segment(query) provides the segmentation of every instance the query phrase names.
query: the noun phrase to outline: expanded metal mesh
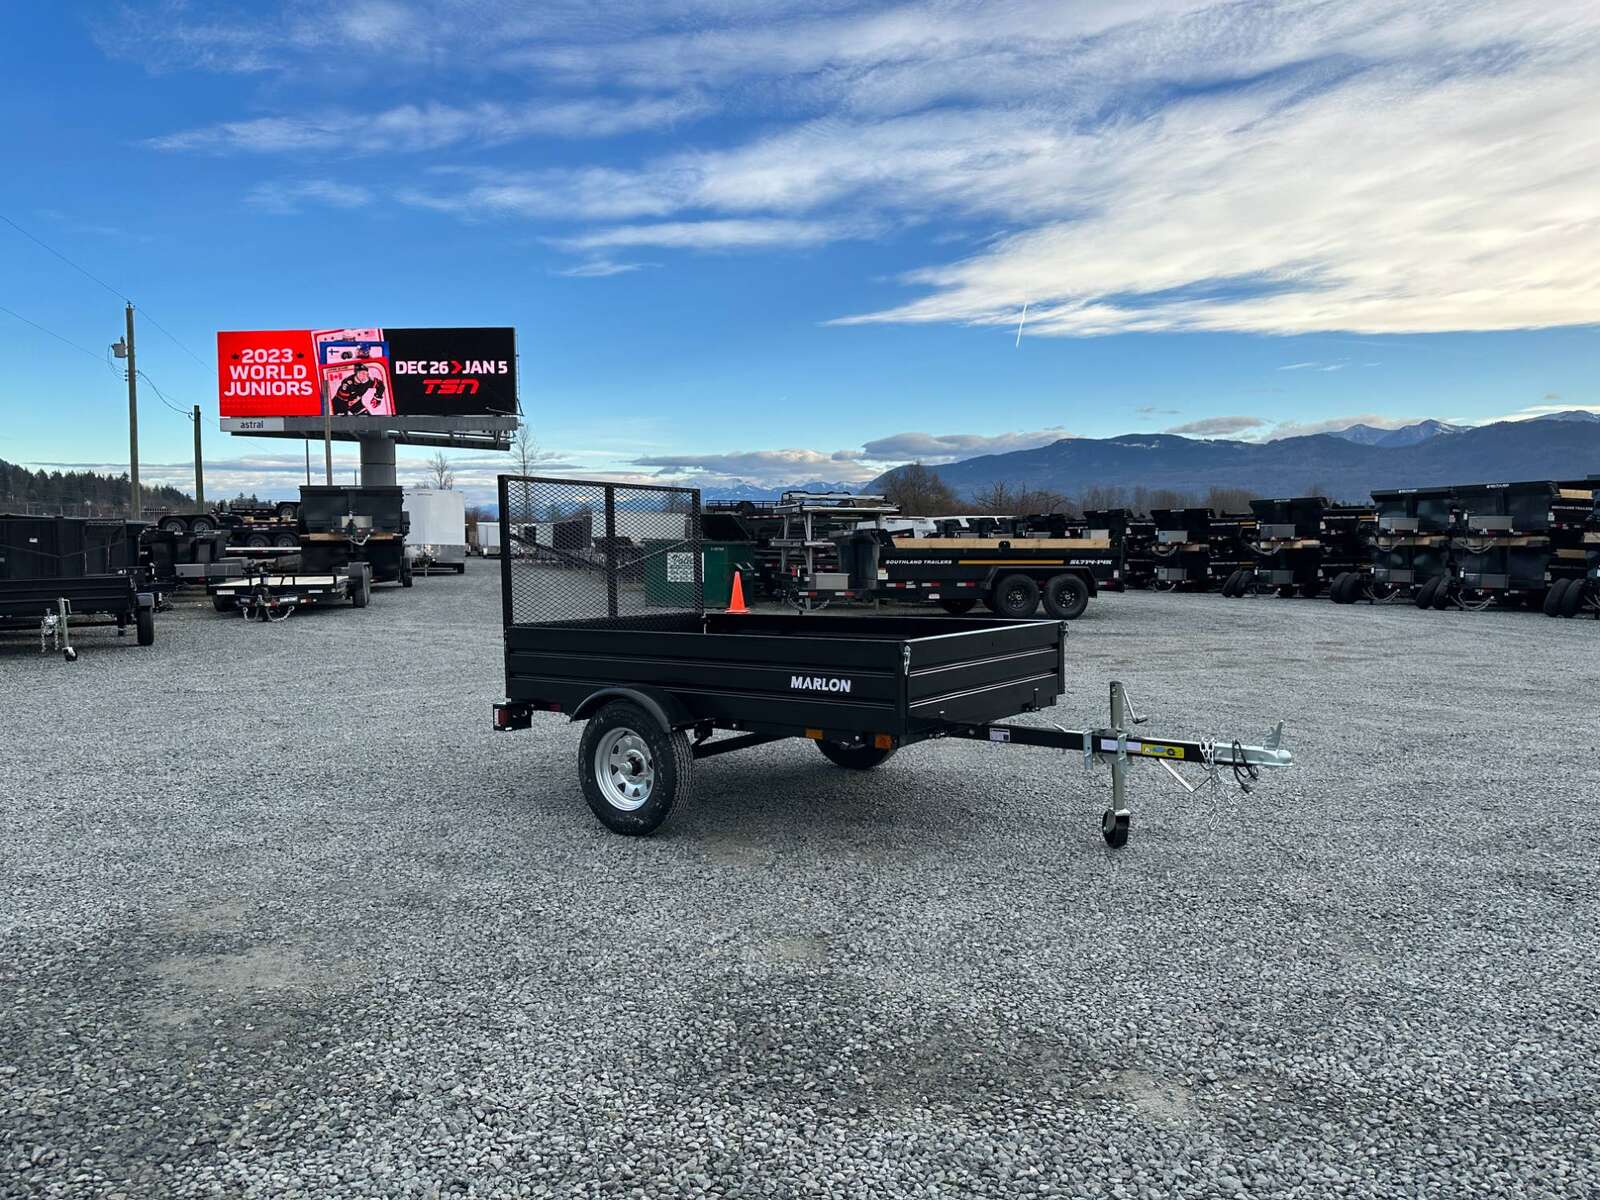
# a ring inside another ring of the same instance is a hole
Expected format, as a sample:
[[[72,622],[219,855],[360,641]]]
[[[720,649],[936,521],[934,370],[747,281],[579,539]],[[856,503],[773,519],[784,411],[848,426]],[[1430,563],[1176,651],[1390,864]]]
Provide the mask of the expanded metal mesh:
[[[500,476],[499,489],[503,600],[505,624],[574,625],[603,624],[620,628],[679,627],[685,616],[703,614],[704,594],[700,497],[697,489],[535,477]]]

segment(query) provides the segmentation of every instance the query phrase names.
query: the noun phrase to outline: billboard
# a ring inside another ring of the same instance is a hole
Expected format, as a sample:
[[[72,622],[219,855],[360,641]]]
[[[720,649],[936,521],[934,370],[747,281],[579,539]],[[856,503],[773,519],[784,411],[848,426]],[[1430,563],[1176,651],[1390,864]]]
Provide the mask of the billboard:
[[[326,409],[334,417],[372,417],[514,415],[517,411],[515,332],[513,328],[364,328],[219,332],[217,338],[219,409],[222,418],[321,417]]]

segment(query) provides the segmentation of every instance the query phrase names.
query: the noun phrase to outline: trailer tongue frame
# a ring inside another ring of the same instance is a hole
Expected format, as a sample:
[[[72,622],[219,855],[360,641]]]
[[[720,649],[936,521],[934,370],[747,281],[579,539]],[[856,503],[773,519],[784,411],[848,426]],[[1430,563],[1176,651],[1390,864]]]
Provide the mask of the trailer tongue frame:
[[[859,771],[877,767],[902,748],[942,737],[1054,749],[1111,769],[1111,801],[1102,818],[1102,836],[1114,848],[1126,843],[1131,822],[1128,770],[1139,760],[1154,761],[1176,776],[1175,763],[1200,766],[1201,784],[1218,784],[1229,769],[1246,788],[1262,769],[1291,765],[1279,728],[1262,744],[1139,736],[1125,687],[1110,684],[1110,722],[1094,730],[1011,723],[1009,717],[1047,712],[1067,687],[1067,625],[1065,621],[704,612],[697,490],[613,483],[504,476],[499,481],[507,697],[493,707],[494,729],[507,732],[531,727],[535,713],[559,713],[586,723],[578,753],[581,785],[594,816],[616,833],[651,834],[692,791],[695,762],[793,737],[810,739],[834,765]],[[586,515],[595,541],[591,551],[556,558],[521,545],[511,530],[532,520],[574,519]],[[622,554],[615,533],[621,513],[631,528],[651,527],[639,548]]]

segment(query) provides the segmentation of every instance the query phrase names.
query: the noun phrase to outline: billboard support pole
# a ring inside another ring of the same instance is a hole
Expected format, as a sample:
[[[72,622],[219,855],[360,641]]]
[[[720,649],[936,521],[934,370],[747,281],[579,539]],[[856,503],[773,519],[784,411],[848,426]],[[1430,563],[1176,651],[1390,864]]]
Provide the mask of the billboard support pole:
[[[333,486],[332,443],[331,397],[325,397],[323,403],[324,440],[325,444],[325,485]]]
[[[395,442],[383,436],[364,436],[359,439],[360,455],[360,485],[365,487],[378,486],[395,486],[397,482],[396,473],[396,457]]]

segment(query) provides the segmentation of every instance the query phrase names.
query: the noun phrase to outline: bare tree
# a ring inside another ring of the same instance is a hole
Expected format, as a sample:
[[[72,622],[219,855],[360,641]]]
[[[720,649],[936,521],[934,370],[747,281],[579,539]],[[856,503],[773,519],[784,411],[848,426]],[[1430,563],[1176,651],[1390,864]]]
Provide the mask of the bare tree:
[[[970,504],[974,515],[1014,515],[1021,511],[1017,494],[1006,482],[998,480],[984,487],[976,490],[970,495]]]
[[[448,460],[442,451],[437,451],[429,462],[429,467],[432,475],[431,482],[433,487],[438,490],[452,490],[454,481],[453,471]]]
[[[885,480],[883,490],[888,501],[897,505],[902,513],[920,516],[935,516],[952,514],[957,508],[957,497],[951,488],[933,471],[918,462],[895,469]]]
[[[1248,489],[1238,488],[1210,487],[1205,497],[1204,506],[1211,508],[1216,514],[1247,514],[1251,511],[1250,502],[1259,498],[1259,494]]]
[[[529,476],[539,457],[539,446],[536,438],[527,421],[523,420],[519,424],[511,446],[513,460],[518,475]]]

